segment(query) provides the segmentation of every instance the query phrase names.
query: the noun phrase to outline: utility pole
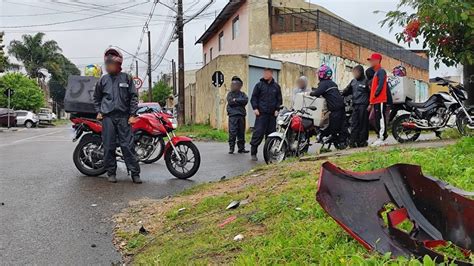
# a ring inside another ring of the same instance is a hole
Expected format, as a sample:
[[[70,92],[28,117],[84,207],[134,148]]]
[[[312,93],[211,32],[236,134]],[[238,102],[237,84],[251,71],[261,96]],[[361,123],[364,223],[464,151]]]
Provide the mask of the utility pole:
[[[177,23],[178,45],[178,125],[184,125],[185,121],[185,100],[184,79],[184,41],[183,34],[184,36],[183,6],[183,0],[178,0]]]
[[[149,30],[148,30],[147,34],[148,34],[148,71],[148,83],[149,87],[148,92],[149,102],[152,102],[152,80],[151,61],[151,34]]]
[[[173,58],[171,62],[172,68],[172,81],[173,91],[173,95],[174,97],[177,93],[176,80],[177,77],[176,76],[176,65],[174,60]]]
[[[137,59],[135,63],[136,63],[135,69],[136,71],[136,75],[134,76],[138,77],[139,75],[138,65],[138,61]]]

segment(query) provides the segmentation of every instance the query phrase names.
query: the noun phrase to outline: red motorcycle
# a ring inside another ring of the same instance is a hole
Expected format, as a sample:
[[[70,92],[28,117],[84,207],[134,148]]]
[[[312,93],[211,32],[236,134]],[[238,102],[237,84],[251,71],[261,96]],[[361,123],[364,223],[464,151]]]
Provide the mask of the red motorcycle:
[[[160,159],[163,153],[166,165],[171,174],[180,179],[186,179],[191,177],[198,171],[200,164],[200,152],[190,138],[182,136],[176,136],[173,131],[177,128],[172,115],[162,112],[155,112],[151,111],[140,115],[132,126],[135,144],[135,150],[139,161],[145,163],[151,163]],[[106,171],[103,164],[103,158],[104,154],[101,137],[102,127],[101,122],[94,119],[79,117],[71,118],[75,132],[75,137],[72,142],[80,140],[73,153],[73,160],[78,170],[85,175],[92,176],[98,176],[104,174]],[[123,161],[123,156],[119,148],[117,148],[117,157]],[[164,142],[165,136],[169,141],[165,146]]]

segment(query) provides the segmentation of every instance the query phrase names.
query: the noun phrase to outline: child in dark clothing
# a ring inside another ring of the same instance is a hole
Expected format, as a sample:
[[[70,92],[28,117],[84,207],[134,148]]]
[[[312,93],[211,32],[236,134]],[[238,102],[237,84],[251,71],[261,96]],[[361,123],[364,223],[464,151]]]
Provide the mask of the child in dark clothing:
[[[231,87],[231,91],[227,94],[227,105],[229,136],[229,154],[233,154],[234,152],[236,141],[237,139],[238,153],[248,153],[249,151],[245,149],[245,144],[246,110],[245,106],[247,105],[248,101],[247,95],[243,92],[241,90],[243,83],[239,77],[235,76],[232,79]]]
[[[350,147],[366,147],[368,144],[369,116],[368,110],[369,102],[369,96],[370,92],[364,72],[362,65],[357,65],[352,71],[354,78],[343,91],[343,96],[347,96],[352,95],[352,103],[353,111],[351,119],[351,126]]]

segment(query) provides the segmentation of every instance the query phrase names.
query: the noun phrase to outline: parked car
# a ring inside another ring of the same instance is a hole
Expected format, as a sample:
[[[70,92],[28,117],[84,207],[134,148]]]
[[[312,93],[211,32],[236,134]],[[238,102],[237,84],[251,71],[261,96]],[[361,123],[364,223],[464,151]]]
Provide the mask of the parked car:
[[[40,124],[41,123],[52,123],[53,119],[53,114],[51,109],[47,108],[40,108],[38,115]]]
[[[0,108],[0,126],[8,126],[8,117],[10,117],[10,127],[13,127],[17,125],[17,120],[15,112],[11,109],[4,108]]]
[[[18,125],[23,125],[28,128],[34,127],[37,126],[37,125],[39,121],[38,115],[30,111],[22,110],[19,110],[15,111]]]
[[[57,120],[57,115],[54,113],[52,113],[52,120]]]
[[[155,112],[158,112],[162,110],[162,108],[159,103],[155,102],[148,102],[144,103],[139,103],[138,105],[138,109],[137,114],[140,114],[146,112],[150,112],[150,108],[151,109]]]

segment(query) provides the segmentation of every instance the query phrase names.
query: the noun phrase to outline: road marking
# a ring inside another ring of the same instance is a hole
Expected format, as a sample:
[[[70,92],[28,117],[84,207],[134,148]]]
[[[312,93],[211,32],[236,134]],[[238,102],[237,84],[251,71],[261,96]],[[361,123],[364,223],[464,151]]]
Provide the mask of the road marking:
[[[4,147],[12,145],[26,141],[42,137],[55,134],[60,132],[64,130],[65,129],[61,129],[52,132],[39,135],[26,138],[14,141],[10,143],[6,144],[4,144],[0,145],[0,147]]]

